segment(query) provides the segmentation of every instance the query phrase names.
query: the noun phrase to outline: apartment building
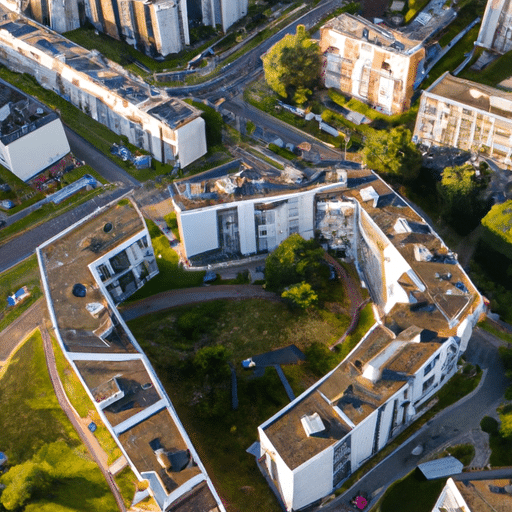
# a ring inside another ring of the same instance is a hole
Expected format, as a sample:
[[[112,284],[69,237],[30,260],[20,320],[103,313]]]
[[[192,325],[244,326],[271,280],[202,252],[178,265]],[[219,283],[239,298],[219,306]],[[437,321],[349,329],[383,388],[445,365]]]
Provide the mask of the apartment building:
[[[502,54],[512,50],[512,0],[488,0],[477,39],[476,45]]]
[[[3,81],[0,81],[0,163],[23,181],[28,180],[69,153],[70,149],[61,120],[55,112]]]
[[[186,512],[191,511],[226,512],[205,469],[156,373],[116,308],[118,304],[159,273],[148,230],[137,206],[127,198],[105,207],[58,234],[37,249],[37,253],[48,310],[60,348],[81,382],[103,421],[137,478],[148,483],[147,489],[135,496],[140,508],[170,512]]]
[[[94,119],[105,125],[115,133],[126,136],[132,144],[147,151],[158,161],[184,167],[199,158],[206,153],[205,124],[200,111],[179,99],[169,97],[163,90],[152,87],[105,58],[96,51],[89,51],[73,43],[53,31],[0,7],[0,62],[13,71],[32,74],[42,86],[55,92]]]
[[[512,94],[487,86],[452,76],[447,72],[422,93],[412,141],[427,146],[450,146],[491,158],[508,167],[512,165],[511,157],[512,151]]]
[[[416,419],[429,399],[442,387],[457,370],[457,360],[466,349],[472,330],[483,311],[483,300],[457,261],[429,225],[383,182],[375,176],[362,184],[360,172],[354,181],[360,185],[318,193],[318,204],[329,205],[331,226],[338,215],[340,229],[346,224],[348,205],[352,206],[349,244],[360,275],[369,290],[380,318],[341,364],[258,428],[260,444],[260,462],[266,469],[286,510],[299,510],[332,493],[348,477]],[[340,236],[336,231],[333,240]]]
[[[425,50],[420,41],[411,40],[399,32],[376,25],[359,16],[343,14],[320,27],[320,49],[323,54],[323,82],[326,88],[334,88],[364,101],[383,113],[394,114],[403,112],[409,108],[415,84],[422,78]]]

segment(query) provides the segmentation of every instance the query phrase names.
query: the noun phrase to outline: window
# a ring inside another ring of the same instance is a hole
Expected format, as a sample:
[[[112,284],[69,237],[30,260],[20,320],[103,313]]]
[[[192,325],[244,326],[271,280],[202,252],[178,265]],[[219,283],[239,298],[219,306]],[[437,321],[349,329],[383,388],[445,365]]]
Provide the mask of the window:
[[[100,278],[103,282],[107,280],[111,277],[111,273],[109,269],[106,264],[102,264],[97,267],[97,268]]]
[[[290,218],[294,217],[298,217],[298,208],[296,207],[292,207],[294,208],[289,208],[289,212],[288,210],[289,216]]]
[[[426,376],[435,366],[437,362],[440,358],[440,354],[439,354],[425,367],[424,372],[424,376]]]
[[[423,387],[422,392],[425,393],[432,385],[434,381],[435,377],[435,375],[433,375],[423,383]]]

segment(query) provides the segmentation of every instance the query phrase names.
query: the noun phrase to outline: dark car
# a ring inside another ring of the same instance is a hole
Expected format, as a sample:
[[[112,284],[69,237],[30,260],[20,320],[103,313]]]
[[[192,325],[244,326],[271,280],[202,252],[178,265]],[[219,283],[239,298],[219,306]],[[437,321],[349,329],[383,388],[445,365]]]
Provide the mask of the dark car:
[[[212,283],[212,282],[216,281],[217,277],[217,275],[215,272],[207,271],[204,277],[203,278],[203,283],[206,284]]]

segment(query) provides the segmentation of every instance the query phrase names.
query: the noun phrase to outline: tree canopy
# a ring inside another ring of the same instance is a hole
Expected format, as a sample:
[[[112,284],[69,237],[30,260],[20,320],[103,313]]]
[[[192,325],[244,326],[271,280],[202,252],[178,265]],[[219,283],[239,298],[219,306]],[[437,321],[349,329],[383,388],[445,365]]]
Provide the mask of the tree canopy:
[[[318,301],[318,296],[313,290],[310,284],[303,281],[302,283],[294,285],[290,287],[283,292],[281,296],[285,299],[289,301],[292,306],[302,309],[306,309],[314,304]]]
[[[317,289],[323,286],[328,279],[329,271],[323,260],[324,251],[314,239],[306,241],[298,234],[292,234],[284,241],[267,257],[265,269],[266,285],[268,289],[275,290],[282,290],[288,286],[304,282],[308,283],[313,289]]]
[[[320,75],[321,63],[320,51],[318,45],[308,37],[304,26],[299,24],[295,35],[286,35],[269,50],[263,58],[263,66],[267,84],[280,96],[298,104],[303,104],[317,83]]]
[[[485,213],[486,205],[479,197],[482,186],[477,182],[474,167],[469,164],[460,166],[448,167],[444,169],[441,181],[437,186],[439,198],[441,202],[441,207],[442,215],[455,229],[461,233],[467,232],[477,226],[480,220]]]
[[[411,140],[411,131],[402,127],[397,127],[388,132],[384,131],[373,130],[369,132],[366,138],[364,147],[362,151],[366,165],[377,172],[397,177],[401,181],[406,182],[410,182],[417,178],[421,168],[422,160],[421,154],[414,143]]]

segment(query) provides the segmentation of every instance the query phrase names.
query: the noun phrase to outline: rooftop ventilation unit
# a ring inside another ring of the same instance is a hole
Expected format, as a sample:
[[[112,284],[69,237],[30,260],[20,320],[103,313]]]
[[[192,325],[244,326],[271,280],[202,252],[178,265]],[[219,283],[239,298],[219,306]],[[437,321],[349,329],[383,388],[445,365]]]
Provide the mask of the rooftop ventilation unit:
[[[323,422],[318,413],[314,413],[311,415],[305,415],[301,417],[301,422],[304,429],[308,437],[321,433],[325,430],[325,426]]]

